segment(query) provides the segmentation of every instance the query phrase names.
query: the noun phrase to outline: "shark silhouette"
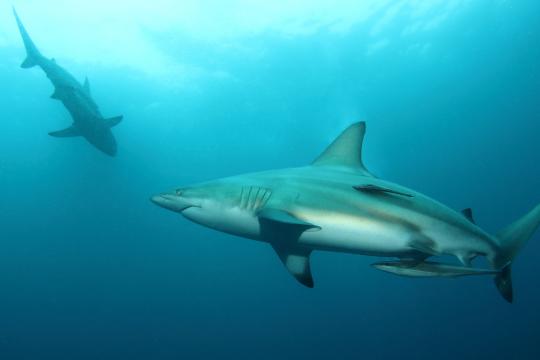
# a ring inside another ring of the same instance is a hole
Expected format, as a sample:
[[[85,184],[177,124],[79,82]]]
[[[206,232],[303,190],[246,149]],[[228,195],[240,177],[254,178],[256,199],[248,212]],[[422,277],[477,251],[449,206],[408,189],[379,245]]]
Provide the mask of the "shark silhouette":
[[[61,101],[72,117],[74,123],[69,127],[59,131],[50,132],[49,135],[61,138],[82,136],[97,149],[110,156],[115,156],[117,152],[117,144],[111,129],[122,121],[122,116],[107,118],[103,117],[91,95],[89,82],[86,77],[84,84],[79,83],[70,73],[57,64],[54,59],[48,59],[42,55],[30,37],[14,8],[13,12],[28,56],[21,65],[22,69],[38,66],[44,71],[54,86],[54,91],[51,98]]]

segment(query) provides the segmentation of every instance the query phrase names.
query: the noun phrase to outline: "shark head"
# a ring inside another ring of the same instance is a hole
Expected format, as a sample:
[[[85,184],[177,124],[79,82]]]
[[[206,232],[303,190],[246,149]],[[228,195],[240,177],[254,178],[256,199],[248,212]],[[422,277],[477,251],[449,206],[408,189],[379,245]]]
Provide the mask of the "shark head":
[[[181,188],[153,196],[150,200],[157,205],[168,210],[182,214],[185,218],[201,225],[221,231],[247,237],[253,230],[252,228],[254,219],[253,215],[256,209],[245,202],[247,191],[242,185],[230,180],[218,180],[214,181]]]
[[[194,207],[197,208],[201,208],[205,198],[200,191],[196,191],[192,188],[180,188],[175,190],[159,194],[151,197],[151,201],[155,204],[161,207],[171,211],[177,212],[182,214],[186,210]]]

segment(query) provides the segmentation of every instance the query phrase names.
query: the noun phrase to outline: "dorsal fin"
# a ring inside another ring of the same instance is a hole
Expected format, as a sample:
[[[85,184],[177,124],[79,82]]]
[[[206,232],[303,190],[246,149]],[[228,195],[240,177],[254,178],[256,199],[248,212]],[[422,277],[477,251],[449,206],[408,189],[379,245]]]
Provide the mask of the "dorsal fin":
[[[83,86],[84,89],[88,95],[91,95],[90,85],[89,82],[88,77],[85,77],[85,80]]]
[[[317,166],[337,166],[346,167],[360,171],[366,175],[372,176],[363,165],[362,158],[362,148],[366,127],[365,122],[359,122],[350,126],[340,134],[320,156],[314,161],[312,165]]]

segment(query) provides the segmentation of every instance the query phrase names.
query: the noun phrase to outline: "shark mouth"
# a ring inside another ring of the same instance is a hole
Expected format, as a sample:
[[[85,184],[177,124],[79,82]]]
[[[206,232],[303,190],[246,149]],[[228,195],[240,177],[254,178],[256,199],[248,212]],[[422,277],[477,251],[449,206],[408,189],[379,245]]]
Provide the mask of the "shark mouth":
[[[200,207],[199,205],[195,204],[191,201],[180,196],[169,194],[162,194],[156,195],[151,197],[151,201],[155,204],[165,209],[180,213],[189,208],[196,207]]]

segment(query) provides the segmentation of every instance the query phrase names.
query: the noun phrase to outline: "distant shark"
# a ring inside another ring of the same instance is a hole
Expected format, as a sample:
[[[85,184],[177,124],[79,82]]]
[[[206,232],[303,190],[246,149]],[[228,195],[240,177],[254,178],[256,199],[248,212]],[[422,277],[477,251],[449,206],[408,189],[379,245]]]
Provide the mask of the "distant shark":
[[[111,128],[119,124],[123,117],[104,118],[100,112],[95,102],[91,96],[90,87],[87,77],[82,85],[68,72],[57,64],[55,60],[45,58],[39,51],[31,39],[14,8],[12,9],[27,53],[27,57],[22,64],[21,68],[41,67],[53,84],[55,88],[51,98],[61,101],[73,118],[73,124],[66,129],[49,133],[52,137],[73,137],[82,136],[91,144],[109,156],[115,156],[117,152],[117,143],[112,133]]]
[[[365,122],[359,122],[346,129],[310,166],[236,176],[182,188],[152,197],[152,201],[162,207],[174,211],[199,224],[227,233],[269,243],[291,274],[304,286],[314,287],[310,266],[310,254],[315,250],[341,252],[383,257],[398,257],[398,261],[373,264],[377,268],[404,276],[453,276],[493,274],[499,292],[509,303],[513,300],[510,266],[521,247],[532,235],[540,223],[540,205],[495,236],[491,236],[475,224],[469,209],[459,213],[420,193],[375,177],[364,166],[362,160],[362,147],[365,131]],[[453,255],[465,266],[461,267],[426,261],[430,256]],[[471,262],[476,256],[486,256],[494,271],[471,269]]]

